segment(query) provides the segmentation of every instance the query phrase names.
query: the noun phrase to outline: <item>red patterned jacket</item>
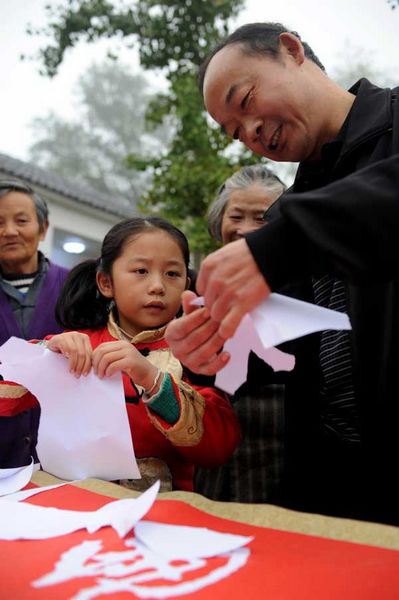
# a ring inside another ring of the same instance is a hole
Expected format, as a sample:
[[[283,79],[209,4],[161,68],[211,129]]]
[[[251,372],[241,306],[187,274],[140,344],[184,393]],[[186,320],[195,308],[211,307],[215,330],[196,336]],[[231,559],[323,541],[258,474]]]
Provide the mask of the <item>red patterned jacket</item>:
[[[140,388],[134,385],[128,376],[123,373],[123,381],[128,415],[136,458],[158,458],[165,462],[172,475],[173,488],[189,491],[193,489],[193,475],[195,466],[217,466],[225,462],[233,452],[240,439],[240,430],[238,421],[225,394],[216,388],[191,384],[184,372],[180,363],[173,355],[164,338],[164,328],[142,332],[131,341],[155,366],[170,374],[174,393],[180,409],[180,415],[176,424],[170,425],[146,403],[140,398]],[[15,415],[28,408],[37,404],[36,398],[21,386],[8,382],[0,382],[0,416]],[[106,328],[84,331],[90,338],[93,349],[105,342],[114,341],[121,338],[118,327],[111,321]]]

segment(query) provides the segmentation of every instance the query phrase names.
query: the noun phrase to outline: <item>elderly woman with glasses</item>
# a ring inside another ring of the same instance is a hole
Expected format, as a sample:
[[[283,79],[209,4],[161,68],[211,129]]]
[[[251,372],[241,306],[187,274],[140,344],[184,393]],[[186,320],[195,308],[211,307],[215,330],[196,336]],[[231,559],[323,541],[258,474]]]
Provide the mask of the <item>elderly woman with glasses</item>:
[[[237,390],[232,399],[232,403],[242,428],[242,441],[230,460],[218,469],[198,469],[196,476],[196,491],[215,500],[258,503],[269,502],[278,502],[283,465],[284,388],[282,374],[276,373],[255,355],[251,353],[249,361],[247,381]],[[216,241],[227,244],[264,225],[267,221],[266,211],[285,190],[285,186],[277,176],[264,164],[243,167],[235,173],[223,184],[208,211],[208,228],[211,235]]]

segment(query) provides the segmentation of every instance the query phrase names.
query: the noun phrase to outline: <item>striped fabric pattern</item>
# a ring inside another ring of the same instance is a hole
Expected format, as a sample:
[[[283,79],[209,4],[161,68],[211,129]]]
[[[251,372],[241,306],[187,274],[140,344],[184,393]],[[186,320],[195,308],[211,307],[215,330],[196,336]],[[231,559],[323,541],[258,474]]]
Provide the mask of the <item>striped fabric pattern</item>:
[[[31,274],[12,276],[10,275],[2,278],[4,282],[10,285],[16,289],[22,294],[26,294],[34,280],[37,273],[37,272]]]
[[[199,468],[196,473],[194,491],[214,500],[247,503],[278,503],[280,499],[284,454],[284,392],[285,386],[281,384],[259,384],[256,391],[237,393],[232,404],[234,410],[240,422],[242,430],[242,441],[230,459],[222,466],[212,469]]]
[[[321,401],[322,405],[322,420],[326,428],[341,439],[351,442],[356,442],[360,441],[357,409],[356,405],[353,381],[350,339],[348,331],[329,331],[322,332],[320,347],[320,361],[322,373]],[[346,312],[347,306],[346,290],[342,281],[333,278],[326,274],[321,278],[313,281],[315,301],[317,305],[341,312]]]

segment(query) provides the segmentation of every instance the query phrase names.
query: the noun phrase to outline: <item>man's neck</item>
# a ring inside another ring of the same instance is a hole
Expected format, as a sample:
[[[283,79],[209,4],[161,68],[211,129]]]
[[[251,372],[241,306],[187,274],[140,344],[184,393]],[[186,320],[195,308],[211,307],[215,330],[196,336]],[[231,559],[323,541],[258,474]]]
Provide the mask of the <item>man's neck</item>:
[[[325,125],[321,127],[321,134],[319,140],[317,156],[317,160],[320,160],[322,147],[326,144],[334,141],[338,136],[351,110],[356,97],[356,96],[339,87],[339,92],[334,95],[334,101],[330,103],[330,107],[328,111],[328,116]]]
[[[14,275],[18,274],[22,275],[31,274],[37,272],[39,268],[39,255],[37,254],[33,257],[32,257],[27,261],[16,262],[14,261],[5,261],[1,263],[0,267],[3,275]]]

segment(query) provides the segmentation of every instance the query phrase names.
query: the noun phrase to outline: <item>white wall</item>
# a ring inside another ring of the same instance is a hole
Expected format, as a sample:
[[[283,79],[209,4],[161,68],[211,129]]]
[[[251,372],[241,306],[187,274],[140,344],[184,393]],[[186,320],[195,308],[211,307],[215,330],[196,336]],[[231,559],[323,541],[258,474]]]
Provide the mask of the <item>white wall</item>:
[[[45,255],[51,258],[54,246],[54,230],[63,230],[74,236],[80,237],[101,243],[105,235],[114,224],[122,219],[117,216],[109,214],[82,204],[66,204],[61,200],[50,199],[48,195],[44,193],[49,207],[49,219],[50,225],[45,240],[41,243],[40,248]]]

